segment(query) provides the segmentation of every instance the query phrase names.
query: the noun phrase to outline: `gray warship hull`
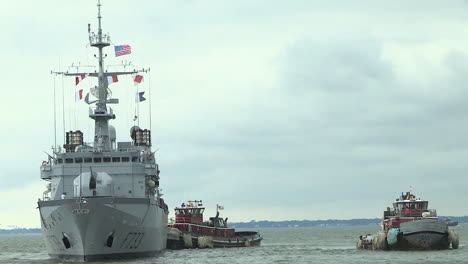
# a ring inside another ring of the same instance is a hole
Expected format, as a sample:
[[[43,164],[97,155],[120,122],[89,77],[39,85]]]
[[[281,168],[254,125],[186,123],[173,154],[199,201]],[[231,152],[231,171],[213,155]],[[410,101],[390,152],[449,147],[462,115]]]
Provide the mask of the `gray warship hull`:
[[[146,198],[137,199],[133,198],[101,197],[85,197],[80,200],[74,199],[69,199],[38,202],[40,211],[44,240],[50,256],[55,258],[85,261],[153,256],[161,252],[166,248],[167,216],[163,208],[156,204],[151,204],[150,199]]]

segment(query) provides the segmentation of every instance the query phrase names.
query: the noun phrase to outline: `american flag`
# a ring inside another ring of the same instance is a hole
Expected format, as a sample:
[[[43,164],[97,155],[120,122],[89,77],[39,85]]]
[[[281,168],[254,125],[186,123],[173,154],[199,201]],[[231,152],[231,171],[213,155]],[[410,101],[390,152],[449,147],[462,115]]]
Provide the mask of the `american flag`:
[[[129,45],[117,45],[119,46],[115,46],[115,54],[116,58],[118,56],[126,55],[127,54],[131,54],[131,46]]]

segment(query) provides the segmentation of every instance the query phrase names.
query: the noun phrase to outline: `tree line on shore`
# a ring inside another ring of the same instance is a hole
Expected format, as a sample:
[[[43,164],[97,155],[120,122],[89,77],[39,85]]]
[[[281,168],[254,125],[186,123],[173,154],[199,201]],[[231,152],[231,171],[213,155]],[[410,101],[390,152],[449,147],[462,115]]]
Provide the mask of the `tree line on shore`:
[[[320,220],[299,220],[277,221],[267,221],[269,220],[257,221],[253,220],[249,222],[238,222],[228,223],[229,227],[244,228],[277,228],[300,227],[305,227],[328,226],[351,226],[374,225],[379,225],[383,219],[379,218],[361,218],[363,219],[358,219],[340,220],[336,219]],[[462,216],[458,217],[454,216],[439,216],[439,219],[443,220],[449,218],[451,219],[451,222],[468,223],[468,216]]]
[[[300,227],[332,226],[354,226],[373,225],[377,225],[381,223],[381,218],[361,218],[363,219],[358,219],[340,220],[336,219],[322,220],[299,220],[277,221],[270,221],[266,220],[260,221],[253,220],[249,222],[236,222],[228,223],[228,227],[245,228],[277,228]],[[30,234],[41,233],[41,228],[15,228],[13,229],[0,229],[0,234]],[[442,220],[445,219],[450,218],[452,222],[464,223],[468,223],[468,216],[441,216],[438,218]]]

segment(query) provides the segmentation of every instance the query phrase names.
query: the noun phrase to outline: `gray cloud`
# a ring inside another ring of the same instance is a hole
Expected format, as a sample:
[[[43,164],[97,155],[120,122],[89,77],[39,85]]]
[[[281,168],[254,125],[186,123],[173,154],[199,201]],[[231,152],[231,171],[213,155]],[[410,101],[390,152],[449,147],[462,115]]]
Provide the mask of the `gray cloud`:
[[[449,76],[426,87],[418,87],[421,91],[429,93],[418,96],[407,92],[409,80],[397,80],[393,63],[382,58],[382,45],[377,41],[363,41],[359,39],[337,39],[338,45],[316,45],[313,40],[300,41],[286,50],[279,61],[279,86],[265,100],[271,104],[260,104],[250,111],[251,116],[241,122],[234,128],[217,127],[215,132],[206,131],[207,142],[194,137],[193,142],[199,142],[199,156],[194,156],[190,159],[201,166],[194,170],[205,176],[193,177],[209,186],[209,179],[222,179],[226,186],[215,185],[217,191],[208,197],[224,197],[227,201],[231,195],[241,192],[241,196],[234,199],[242,203],[251,201],[253,206],[265,206],[280,195],[280,200],[272,203],[286,207],[296,207],[320,203],[336,206],[336,211],[345,210],[344,204],[335,201],[351,199],[357,203],[377,204],[370,197],[385,205],[403,188],[414,185],[442,200],[446,199],[438,191],[453,187],[453,200],[463,191],[461,185],[454,187],[453,183],[463,183],[464,171],[457,164],[465,153],[468,146],[463,136],[468,127],[458,121],[467,113],[456,84],[463,81],[464,66],[450,61],[461,57],[450,52],[444,61],[447,68],[450,72]],[[446,212],[454,212],[462,204],[453,204],[445,207]],[[214,148],[216,154],[208,155]]]
[[[336,91],[352,93],[365,89],[388,89],[394,79],[392,69],[390,63],[382,59],[382,48],[380,43],[375,39],[371,38],[352,39],[340,38],[335,39],[317,40],[318,39],[306,40],[299,40],[292,48],[288,50],[282,65],[286,83],[282,85],[287,94],[297,92],[299,96],[303,96],[305,92],[314,96],[313,90],[320,90],[324,92],[332,92]],[[385,84],[385,86],[380,87],[375,84]]]

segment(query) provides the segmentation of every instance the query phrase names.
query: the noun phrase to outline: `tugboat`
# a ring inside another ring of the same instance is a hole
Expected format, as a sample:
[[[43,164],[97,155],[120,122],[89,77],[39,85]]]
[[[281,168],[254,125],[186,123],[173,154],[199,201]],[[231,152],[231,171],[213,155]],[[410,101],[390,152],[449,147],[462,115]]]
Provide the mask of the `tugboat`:
[[[201,200],[195,200],[182,203],[180,207],[175,207],[175,222],[168,225],[169,226],[167,248],[172,249],[218,247],[224,248],[231,247],[238,247],[259,246],[263,238],[258,232],[250,231],[246,231],[236,232],[234,228],[228,228],[227,223],[228,218],[222,219],[219,215],[219,210],[225,209],[221,206],[217,205],[216,213],[216,217],[210,217],[208,221],[203,221],[203,214],[205,210]]]
[[[168,208],[163,199],[159,183],[159,167],[151,150],[151,132],[134,125],[130,130],[129,142],[116,142],[116,129],[108,123],[117,117],[108,105],[118,103],[118,99],[112,98],[109,83],[117,81],[117,75],[136,75],[143,71],[111,72],[105,71],[103,49],[111,44],[109,36],[102,33],[101,22],[101,4],[98,0],[98,34],[92,33],[88,24],[90,46],[98,48],[98,71],[92,72],[71,73],[67,72],[55,73],[65,76],[72,76],[76,78],[76,84],[86,76],[97,78],[97,86],[90,91],[96,100],[89,102],[89,93],[84,101],[90,105],[97,104],[89,109],[89,117],[95,122],[94,142],[89,143],[83,142],[83,134],[80,130],[66,133],[63,147],[53,146],[53,154],[48,156],[48,161],[42,161],[40,178],[47,182],[47,189],[38,203],[43,236],[48,253],[53,258],[87,261],[102,259],[131,258],[153,256],[165,250],[167,238]]]
[[[402,193],[400,197],[393,204],[393,209],[388,208],[384,211],[382,225],[382,231],[373,235],[369,234],[360,236],[356,248],[373,249],[448,249],[451,245],[453,249],[458,248],[459,242],[458,234],[453,230],[448,228],[447,222],[438,219],[436,210],[428,209],[428,201],[417,199],[410,189],[406,194]]]

